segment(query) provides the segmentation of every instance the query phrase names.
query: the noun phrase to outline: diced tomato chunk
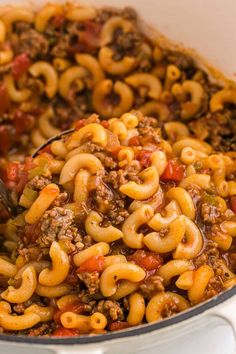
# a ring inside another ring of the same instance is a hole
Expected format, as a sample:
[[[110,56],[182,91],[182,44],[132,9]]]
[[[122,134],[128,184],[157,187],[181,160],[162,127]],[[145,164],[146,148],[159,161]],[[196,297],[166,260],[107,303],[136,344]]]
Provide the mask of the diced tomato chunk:
[[[21,169],[20,173],[19,174],[19,180],[17,184],[15,189],[17,193],[22,193],[25,186],[28,181],[28,171],[32,169],[34,165],[33,162],[33,158],[29,157],[28,156],[25,160],[25,162]]]
[[[236,196],[232,196],[230,199],[230,206],[233,212],[236,213]]]
[[[79,120],[74,123],[75,129],[79,129],[78,130],[84,126],[86,121],[86,119],[81,119]]]
[[[17,191],[15,192],[22,193],[23,191],[25,186],[28,181],[28,172],[24,171],[21,174],[21,176],[17,185],[15,189]]]
[[[101,124],[105,129],[108,129],[109,126],[109,122],[107,120],[103,120],[102,119]]]
[[[53,332],[52,336],[62,337],[79,336],[80,334],[79,330],[77,329],[73,329],[65,328],[61,326],[59,327]]]
[[[100,272],[102,271],[104,267],[105,257],[103,256],[93,256],[81,264],[79,268],[78,267],[78,272],[92,272],[96,271]]]
[[[26,113],[19,110],[15,112],[13,119],[13,124],[17,134],[21,134],[21,133],[29,131],[32,128],[34,119],[32,115]]]
[[[138,152],[137,156],[137,160],[139,160],[141,166],[146,168],[150,166],[151,162],[151,159],[150,158],[152,154],[152,151],[146,150],[142,150]]]
[[[9,189],[15,189],[16,193],[17,192],[21,194],[28,180],[28,173],[30,169],[34,166],[33,163],[33,158],[29,157],[27,157],[24,164],[22,164],[15,162],[9,162],[6,168],[6,181],[5,181]]]
[[[30,225],[26,225],[24,229],[24,237],[23,237],[25,244],[32,244],[37,240],[38,236],[38,223],[37,223]]]
[[[169,181],[180,182],[183,178],[185,169],[183,165],[179,163],[175,160],[172,160],[168,161],[167,165],[162,175],[161,176],[161,180],[166,182]]]
[[[140,138],[139,136],[134,136],[130,138],[129,141],[129,146],[139,146],[141,145]]]
[[[7,178],[10,181],[16,182],[18,181],[20,168],[20,163],[16,162],[12,162],[8,163],[6,170]]]
[[[15,58],[12,64],[12,74],[14,79],[16,80],[20,79],[23,74],[26,73],[31,64],[31,61],[27,53],[22,53],[24,54],[21,54],[16,57]]]
[[[11,127],[7,125],[4,125],[0,126],[0,153],[1,151],[4,155],[5,154],[8,152],[12,145],[14,136],[12,127]]]
[[[79,35],[79,39],[78,42],[68,47],[68,54],[70,55],[81,52],[79,53],[85,52],[93,54],[99,46],[100,44],[100,38],[101,24],[96,23],[91,21],[88,21],[83,23],[84,29],[80,31]]]
[[[156,270],[160,268],[163,263],[163,260],[161,256],[160,255],[153,252],[146,251],[142,250],[137,250],[135,253],[128,257],[129,262],[130,261],[134,261],[133,262],[147,271]]]
[[[101,25],[97,23],[90,21],[88,21],[84,23],[84,30],[81,34],[81,39],[82,43],[83,43],[89,47],[98,47],[100,43],[100,39],[99,37],[101,29]]]
[[[10,105],[10,97],[9,97],[7,89],[5,83],[3,83],[0,87],[0,115],[4,114],[8,109]]]
[[[130,327],[129,323],[124,321],[118,321],[111,323],[108,328],[111,331],[116,331],[128,328],[129,327]]]

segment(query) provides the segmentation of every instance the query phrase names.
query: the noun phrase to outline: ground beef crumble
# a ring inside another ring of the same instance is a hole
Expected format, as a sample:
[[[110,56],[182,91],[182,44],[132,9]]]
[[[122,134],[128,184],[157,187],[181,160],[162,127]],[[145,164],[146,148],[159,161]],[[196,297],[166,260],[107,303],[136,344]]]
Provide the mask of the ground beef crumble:
[[[19,315],[23,314],[25,310],[25,308],[26,308],[24,304],[18,304],[13,306],[13,310]]]
[[[152,275],[143,281],[140,285],[140,289],[145,297],[148,298],[150,298],[153,294],[157,292],[164,291],[163,280],[161,277],[155,274],[153,275]]]
[[[52,334],[55,328],[55,324],[54,323],[46,322],[48,323],[43,323],[41,324],[37,327],[29,330],[28,332],[28,336],[44,336]]]
[[[68,201],[69,197],[68,193],[66,192],[62,192],[64,193],[61,193],[57,196],[52,205],[54,207],[61,207]]]
[[[118,225],[122,223],[129,216],[129,212],[124,208],[124,201],[122,200],[116,199],[116,207],[108,211],[107,216],[110,221],[111,224],[114,225]]]
[[[158,128],[154,128],[150,126],[145,126],[147,127],[139,128],[139,132],[142,136],[141,141],[143,145],[150,143],[156,144],[160,143],[161,139],[161,130]]]
[[[103,147],[100,146],[91,142],[87,142],[85,145],[85,148],[86,152],[94,153],[95,152],[100,152],[104,151]],[[100,154],[99,156],[101,156]]]
[[[117,167],[117,163],[112,157],[108,156],[107,156],[103,153],[95,153],[94,155],[98,158],[99,158],[105,168],[110,169],[115,169]]]
[[[197,138],[204,139],[212,145],[215,150],[220,151],[235,151],[236,147],[235,135],[236,131],[235,125],[236,117],[235,111],[231,111],[226,109],[222,112],[213,114],[209,113],[195,121],[190,122],[190,128]]]
[[[212,297],[217,295],[224,290],[223,279],[219,276],[215,276],[210,279],[208,284],[204,295],[204,299],[208,299]]]
[[[100,276],[99,272],[95,271],[93,272],[88,272],[78,273],[78,276],[80,280],[84,282],[85,285],[88,289],[89,294],[92,295],[99,291],[99,276]]]
[[[134,31],[132,32],[125,33],[121,30],[117,30],[116,32],[115,30],[113,50],[115,51],[113,58],[116,62],[117,61],[121,60],[124,56],[128,55],[129,56],[135,56],[139,55],[142,42],[143,38],[139,33]]]
[[[164,305],[162,312],[162,316],[163,318],[172,316],[172,315],[177,313],[179,312],[178,307],[178,303],[177,305],[174,301],[170,301]]]
[[[28,31],[22,31],[18,36],[16,35],[15,34],[12,38],[12,43],[14,50],[16,54],[27,53],[30,57],[32,59],[37,59],[41,58],[47,54],[49,48],[49,44],[47,40],[44,36],[44,35],[40,33],[33,29],[29,29]]]
[[[94,241],[90,235],[87,235],[83,237],[83,241],[84,247],[85,249],[89,247],[94,244]]]
[[[44,188],[51,182],[50,179],[47,178],[42,176],[35,176],[34,178],[27,183],[27,187],[37,191],[38,190],[42,190]]]
[[[220,207],[218,205],[214,205],[206,203],[202,203],[201,208],[201,215],[204,222],[211,224],[215,224],[221,215]]]
[[[201,255],[200,255],[193,260],[195,267],[198,268],[202,265],[207,264],[210,266],[214,267],[218,258],[219,258],[219,251],[217,247],[217,244],[211,240],[208,240],[205,248]]]
[[[45,212],[41,219],[40,226],[39,224],[40,229],[40,233],[37,242],[41,247],[49,247],[53,241],[57,240],[68,239],[75,242],[81,242],[81,237],[78,232],[77,228],[72,225],[74,220],[74,214],[71,210],[65,209],[61,207],[53,207],[52,209]]]
[[[60,36],[57,42],[53,47],[51,51],[51,54],[56,57],[63,58],[67,57],[68,55],[68,49],[70,45],[70,35],[66,34]]]
[[[118,302],[109,300],[101,300],[103,301],[99,301],[98,304],[95,305],[93,309],[93,312],[97,312],[97,311],[102,313],[107,317],[108,321],[109,322],[116,321],[120,321],[124,320],[124,314],[120,304]]]
[[[120,186],[121,185],[127,183],[128,179],[127,178],[127,172],[122,169],[117,170],[119,171],[110,171],[104,178],[104,182],[111,186],[114,190],[118,190]]]
[[[97,184],[96,188],[93,192],[92,195],[93,203],[94,201],[99,211],[103,212],[107,212],[111,206],[115,201],[114,194],[112,190],[105,184],[101,181],[101,183]]]
[[[194,202],[195,206],[197,203],[201,198],[202,193],[202,189],[198,186],[193,184],[191,184],[187,186],[186,189],[192,198]]]
[[[109,185],[111,185],[112,188],[118,192],[120,186],[128,182],[129,181],[133,181],[137,183],[141,183],[141,180],[138,175],[137,175],[140,169],[140,167],[139,163],[135,160],[125,169],[113,170],[107,173],[107,174],[103,179],[103,181]]]

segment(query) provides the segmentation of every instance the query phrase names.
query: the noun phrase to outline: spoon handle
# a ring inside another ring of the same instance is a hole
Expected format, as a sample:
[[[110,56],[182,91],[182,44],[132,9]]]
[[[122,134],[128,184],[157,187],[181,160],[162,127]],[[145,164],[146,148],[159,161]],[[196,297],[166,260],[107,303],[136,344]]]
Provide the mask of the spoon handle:
[[[50,138],[44,143],[38,147],[32,155],[33,158],[37,156],[39,152],[47,146],[54,141],[58,140],[62,137],[73,132],[74,132],[75,129],[71,128],[73,129],[69,129],[62,132],[61,133]]]

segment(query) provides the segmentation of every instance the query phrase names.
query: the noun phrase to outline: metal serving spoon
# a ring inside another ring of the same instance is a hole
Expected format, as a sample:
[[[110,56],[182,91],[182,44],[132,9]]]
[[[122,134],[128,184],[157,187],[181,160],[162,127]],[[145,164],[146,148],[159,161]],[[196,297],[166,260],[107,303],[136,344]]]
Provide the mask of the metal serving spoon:
[[[38,147],[32,155],[33,158],[37,156],[40,151],[42,150],[54,141],[59,140],[64,136],[69,134],[75,131],[75,129],[71,128],[73,129],[69,129],[62,132],[50,138],[44,143]]]
[[[4,182],[0,178],[0,209],[6,211],[9,215],[11,217],[16,215],[16,208],[14,205],[11,195],[10,191],[7,188]],[[37,156],[42,149],[43,151],[43,149],[54,141],[58,140],[64,136],[73,132],[76,129],[70,129],[65,131],[64,131],[59,134],[54,136],[50,138],[44,143],[38,147],[34,153],[32,155],[33,158]]]

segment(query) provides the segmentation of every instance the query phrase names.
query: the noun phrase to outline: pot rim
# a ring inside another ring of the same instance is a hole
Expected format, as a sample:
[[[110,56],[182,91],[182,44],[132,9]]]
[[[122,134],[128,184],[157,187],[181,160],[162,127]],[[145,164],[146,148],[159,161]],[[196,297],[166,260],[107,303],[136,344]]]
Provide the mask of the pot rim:
[[[141,325],[136,327],[114,332],[111,332],[104,334],[92,336],[70,337],[65,337],[61,338],[57,337],[34,337],[0,334],[0,342],[18,343],[27,344],[39,344],[43,346],[48,345],[84,345],[93,344],[110,341],[116,339],[120,339],[145,334],[174,325],[178,323],[182,323],[187,320],[194,317],[199,315],[219,305],[233,297],[236,293],[236,286],[210,299],[209,300],[171,317],[155,323]]]

